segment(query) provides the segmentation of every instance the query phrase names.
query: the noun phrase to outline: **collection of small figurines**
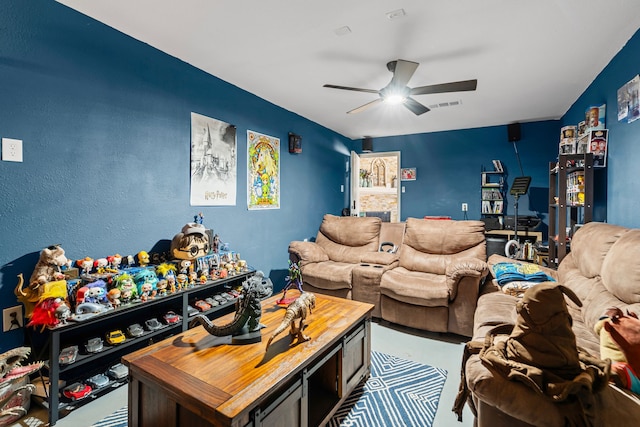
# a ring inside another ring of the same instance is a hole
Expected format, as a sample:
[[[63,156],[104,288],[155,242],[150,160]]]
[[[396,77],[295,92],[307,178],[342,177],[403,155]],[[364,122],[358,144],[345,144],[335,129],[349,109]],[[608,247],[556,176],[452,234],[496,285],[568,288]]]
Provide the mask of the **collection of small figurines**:
[[[193,222],[185,224],[172,240],[169,255],[141,251],[134,255],[122,256],[118,254],[96,259],[85,257],[74,262],[68,259],[60,245],[53,245],[43,250],[29,282],[25,285],[22,273],[18,277],[18,284],[15,289],[16,297],[25,305],[25,315],[29,321],[28,326],[39,327],[54,327],[66,323],[70,320],[79,321],[128,304],[139,303],[159,298],[215,280],[221,279],[248,271],[247,263],[238,254],[228,250],[228,245],[221,244],[218,235],[214,235],[202,225],[203,216],[199,213]]]

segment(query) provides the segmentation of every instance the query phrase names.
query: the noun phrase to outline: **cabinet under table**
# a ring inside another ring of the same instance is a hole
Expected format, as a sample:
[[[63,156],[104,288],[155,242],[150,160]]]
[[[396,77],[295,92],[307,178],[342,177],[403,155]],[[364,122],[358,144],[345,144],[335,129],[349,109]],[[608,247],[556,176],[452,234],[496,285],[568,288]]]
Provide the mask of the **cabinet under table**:
[[[295,426],[315,426],[325,424],[353,390],[370,373],[370,317],[374,305],[317,294],[316,307],[308,318],[305,334],[311,337],[310,341],[299,343],[293,341],[287,330],[276,337],[267,351],[265,349],[267,340],[283,320],[285,310],[275,304],[280,294],[263,301],[262,342],[242,345],[231,344],[229,337],[213,337],[200,326],[123,357],[123,362],[129,366],[130,377],[129,392],[129,426],[251,427],[280,425]],[[233,319],[231,314],[219,319],[214,323],[221,325]]]

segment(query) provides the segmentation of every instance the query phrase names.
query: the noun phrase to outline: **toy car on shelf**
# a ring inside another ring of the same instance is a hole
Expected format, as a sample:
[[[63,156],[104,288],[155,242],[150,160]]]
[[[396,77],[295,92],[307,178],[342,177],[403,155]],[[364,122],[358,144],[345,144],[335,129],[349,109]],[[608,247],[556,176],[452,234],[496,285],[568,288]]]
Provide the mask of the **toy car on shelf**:
[[[107,375],[111,378],[115,380],[119,380],[127,377],[128,373],[128,369],[125,365],[121,363],[117,363],[109,368],[107,372]]]
[[[140,324],[136,323],[135,323],[127,327],[127,334],[132,338],[141,336],[144,332],[143,328]]]
[[[59,365],[67,365],[72,363],[76,360],[79,349],[77,345],[73,345],[62,349],[59,356]]]
[[[198,314],[199,312],[197,309],[190,305],[189,306],[188,304],[187,309],[188,316],[192,316]]]
[[[159,322],[157,318],[153,318],[145,321],[145,325],[148,330],[150,331],[154,331],[159,329],[163,327],[163,325]]]
[[[90,394],[92,390],[90,386],[86,384],[80,383],[74,383],[69,386],[65,387],[63,391],[63,395],[67,398],[73,400],[78,400],[84,398]]]
[[[175,324],[181,321],[181,317],[174,312],[172,311],[168,311],[163,317],[164,320],[166,324]]]
[[[101,338],[97,337],[88,340],[85,345],[85,350],[89,353],[97,353],[103,350],[103,342]]]
[[[203,300],[199,300],[194,303],[194,307],[198,310],[202,312],[206,311],[212,308],[212,306],[208,303]]]
[[[86,380],[87,384],[89,385],[95,390],[101,389],[109,384],[109,378],[104,374],[100,373],[95,375],[91,377]]]
[[[106,339],[107,343],[111,345],[115,345],[123,343],[126,339],[125,335],[122,331],[118,329],[119,330],[114,330],[107,333],[106,335]]]
[[[219,302],[220,305],[225,304],[228,300],[221,294],[217,294],[213,296],[213,299]]]
[[[213,307],[218,306],[220,303],[218,301],[211,297],[209,297],[205,299],[205,303],[206,302]]]

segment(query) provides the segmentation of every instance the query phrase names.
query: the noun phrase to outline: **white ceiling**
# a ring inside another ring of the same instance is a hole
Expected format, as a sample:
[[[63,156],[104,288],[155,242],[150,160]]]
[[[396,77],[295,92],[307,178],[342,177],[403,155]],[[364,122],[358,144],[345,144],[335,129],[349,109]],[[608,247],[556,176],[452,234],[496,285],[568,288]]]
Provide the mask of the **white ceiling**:
[[[62,3],[156,48],[273,103],[353,139],[461,129],[560,118],[640,26],[640,0],[325,0],[321,1],[303,0],[57,0]],[[392,76],[386,67],[387,61],[402,59],[421,63],[409,83],[410,87],[473,79],[478,79],[477,91],[432,95],[417,95],[414,99],[428,106],[453,101],[463,101],[459,106],[435,108],[419,117],[403,107],[380,105],[357,114],[345,114],[350,110],[377,98],[376,94],[322,88],[325,83],[378,90],[388,84]],[[404,9],[406,16],[391,21],[385,14]],[[352,32],[339,37],[334,31],[347,25]]]

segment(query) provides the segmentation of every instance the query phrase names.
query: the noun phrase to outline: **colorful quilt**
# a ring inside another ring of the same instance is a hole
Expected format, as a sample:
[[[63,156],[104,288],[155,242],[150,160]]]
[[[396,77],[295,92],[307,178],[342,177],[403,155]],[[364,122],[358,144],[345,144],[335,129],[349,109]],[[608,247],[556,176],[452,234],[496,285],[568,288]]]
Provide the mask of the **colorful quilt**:
[[[537,283],[548,281],[556,281],[545,273],[544,273],[538,265],[529,263],[524,264],[516,263],[501,262],[494,265],[493,268],[493,274],[499,286],[502,286],[510,282],[517,281],[523,281]]]

